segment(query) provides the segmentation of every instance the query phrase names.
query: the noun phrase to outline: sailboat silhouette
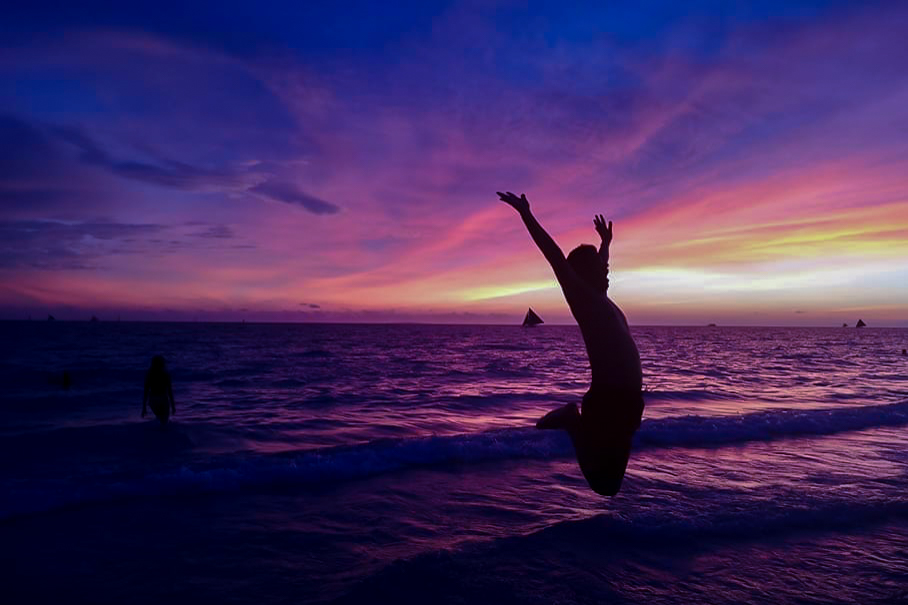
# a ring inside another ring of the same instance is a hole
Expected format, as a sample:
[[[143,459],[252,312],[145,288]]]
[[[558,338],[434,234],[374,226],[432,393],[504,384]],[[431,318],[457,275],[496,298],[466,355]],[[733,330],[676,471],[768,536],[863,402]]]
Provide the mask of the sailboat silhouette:
[[[527,313],[523,321],[523,326],[535,326],[544,323],[542,319],[531,309],[533,308],[528,308]]]

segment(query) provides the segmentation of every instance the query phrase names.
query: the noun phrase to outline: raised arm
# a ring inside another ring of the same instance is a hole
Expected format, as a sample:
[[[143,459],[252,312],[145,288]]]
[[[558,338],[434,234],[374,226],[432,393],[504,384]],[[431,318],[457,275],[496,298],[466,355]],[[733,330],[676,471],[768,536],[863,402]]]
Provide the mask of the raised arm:
[[[599,250],[599,254],[607,273],[609,262],[609,247],[613,237],[612,222],[610,221],[606,222],[602,214],[595,216],[593,220],[597,232],[601,238],[601,244]]]
[[[529,203],[524,193],[519,197],[511,192],[497,192],[501,200],[517,210],[533,240],[551,266],[563,290],[569,287],[573,288],[578,279],[568,263],[561,249],[548,233],[542,227],[530,211]]]

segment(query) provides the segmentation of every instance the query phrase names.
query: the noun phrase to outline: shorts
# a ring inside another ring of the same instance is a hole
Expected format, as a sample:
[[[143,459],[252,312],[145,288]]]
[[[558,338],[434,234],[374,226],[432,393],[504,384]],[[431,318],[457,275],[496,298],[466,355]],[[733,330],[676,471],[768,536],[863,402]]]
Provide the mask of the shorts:
[[[642,393],[638,391],[629,392],[592,386],[582,399],[581,418],[589,425],[596,427],[596,431],[602,437],[611,442],[630,440],[641,425],[645,404]]]

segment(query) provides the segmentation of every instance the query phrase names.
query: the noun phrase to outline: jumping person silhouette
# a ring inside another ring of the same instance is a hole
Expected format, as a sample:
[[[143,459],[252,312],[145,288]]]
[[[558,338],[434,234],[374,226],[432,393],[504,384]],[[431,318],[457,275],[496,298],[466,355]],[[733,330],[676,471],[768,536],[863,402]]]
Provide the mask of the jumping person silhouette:
[[[630,456],[632,437],[640,425],[644,406],[642,394],[642,374],[639,354],[623,312],[607,297],[609,248],[613,234],[611,220],[607,224],[601,215],[594,217],[594,225],[602,240],[598,252],[593,245],[583,244],[571,251],[566,259],[559,247],[533,216],[526,196],[498,192],[500,199],[517,210],[532,238],[551,266],[584,339],[592,373],[591,386],[583,398],[581,411],[573,402],[550,412],[536,423],[538,429],[566,429],[573,443],[581,471],[592,489],[600,495],[613,496],[619,491]]]

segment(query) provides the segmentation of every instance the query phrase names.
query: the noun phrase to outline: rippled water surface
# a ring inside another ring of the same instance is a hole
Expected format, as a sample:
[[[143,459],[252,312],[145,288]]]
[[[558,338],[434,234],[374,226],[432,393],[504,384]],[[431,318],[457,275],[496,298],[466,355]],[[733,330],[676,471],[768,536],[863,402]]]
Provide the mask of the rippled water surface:
[[[908,329],[698,328],[640,327],[633,329],[643,361],[647,408],[622,493],[606,500],[587,490],[565,434],[533,430],[535,419],[555,406],[581,398],[590,373],[578,329],[570,326],[519,327],[375,325],[148,324],[23,322],[0,324],[0,376],[7,388],[0,409],[0,537],[8,583],[22,602],[39,598],[90,602],[199,601],[415,601],[592,602],[890,602],[908,596],[908,438],[908,356]],[[142,380],[152,354],[167,356],[177,401],[176,421],[166,432],[140,417]],[[73,381],[68,391],[60,385],[64,369]]]

